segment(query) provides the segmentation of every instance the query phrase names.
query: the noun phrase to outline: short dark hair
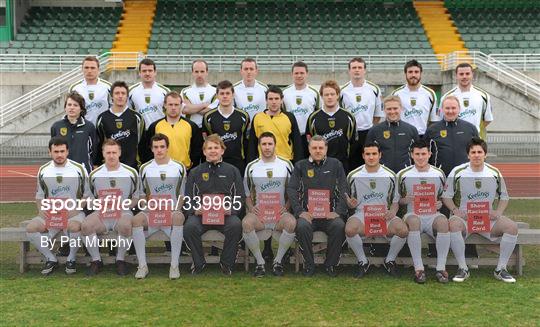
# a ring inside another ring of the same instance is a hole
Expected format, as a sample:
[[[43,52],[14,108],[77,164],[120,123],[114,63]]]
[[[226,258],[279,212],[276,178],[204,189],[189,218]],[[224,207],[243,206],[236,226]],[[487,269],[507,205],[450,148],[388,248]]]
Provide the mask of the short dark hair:
[[[414,149],[418,149],[427,148],[429,152],[429,149],[430,151],[428,143],[425,140],[421,139],[416,141],[414,141],[411,145],[410,150],[411,154],[414,150]]]
[[[280,98],[283,99],[284,95],[283,96],[283,92],[280,87],[273,85],[269,85],[265,95],[266,99],[268,99],[268,94],[270,93],[274,93],[279,94]]]
[[[241,70],[243,66],[243,63],[248,62],[256,63],[255,64],[256,68],[258,68],[256,60],[252,58],[248,57],[244,59],[241,62],[241,68],[240,66]]]
[[[258,138],[259,141],[258,142],[260,145],[262,138],[269,137],[273,139],[275,144],[277,142],[276,139],[275,135],[271,132],[267,131],[262,133],[261,134]]]
[[[86,56],[83,60],[81,64],[83,66],[84,66],[84,62],[86,61],[90,61],[98,63],[97,64],[98,69],[100,67],[100,63],[98,59],[94,56]]]
[[[467,63],[461,63],[457,65],[455,69],[455,73],[457,73],[458,69],[461,68],[471,68],[471,71],[473,71],[473,68],[471,64]]]
[[[485,153],[486,155],[487,153],[487,143],[482,139],[478,137],[473,137],[469,142],[466,147],[467,153],[469,153],[472,147],[475,146],[481,146]]]
[[[228,80],[223,80],[218,83],[216,87],[216,93],[219,93],[219,90],[231,88],[233,94],[234,92],[234,87],[232,83]]]
[[[197,59],[193,61],[191,66],[192,72],[193,70],[194,64],[200,62],[205,64],[205,70],[208,71],[208,64],[205,60],[201,59]]]
[[[413,59],[412,59],[405,64],[404,68],[404,72],[406,73],[408,68],[413,67],[418,67],[422,73],[423,70],[423,68],[422,66],[417,60]]]
[[[365,70],[367,68],[367,64],[363,58],[359,57],[355,57],[351,59],[348,63],[348,68],[350,71],[351,65],[351,63],[356,62],[363,63],[364,65]]]
[[[142,65],[152,65],[155,72],[157,70],[155,62],[152,59],[146,58],[139,62],[138,70],[140,71]]]
[[[301,61],[297,61],[299,62],[295,62],[292,66],[291,71],[294,71],[294,68],[297,67],[305,68],[306,72],[308,72],[308,66],[305,62]]]
[[[379,154],[381,152],[380,147],[380,145],[376,142],[368,142],[364,144],[362,151],[362,153],[364,152],[365,148],[374,147],[376,147],[378,151]]]
[[[50,151],[53,145],[56,146],[65,145],[67,150],[69,147],[67,139],[64,137],[59,136],[55,136],[51,138],[48,144],[48,147]]]
[[[70,99],[78,103],[80,107],[81,111],[79,116],[84,117],[86,113],[85,103],[85,99],[79,93],[75,91],[73,91],[68,94],[64,103],[64,110],[66,107],[68,99]]]
[[[129,88],[126,82],[122,81],[115,81],[111,86],[110,92],[112,96],[114,89],[118,87],[122,87],[126,89],[129,96]]]
[[[157,133],[151,137],[151,141],[150,144],[152,146],[154,141],[160,141],[164,140],[168,149],[169,145],[169,139],[167,135],[161,133]]]

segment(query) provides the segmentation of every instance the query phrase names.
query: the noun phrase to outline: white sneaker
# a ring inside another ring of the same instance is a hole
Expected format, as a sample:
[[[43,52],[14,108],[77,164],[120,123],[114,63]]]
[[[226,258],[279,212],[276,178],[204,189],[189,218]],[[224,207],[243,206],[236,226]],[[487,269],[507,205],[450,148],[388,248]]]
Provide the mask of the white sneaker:
[[[147,265],[143,266],[139,266],[137,271],[135,275],[135,278],[138,279],[144,279],[148,274],[148,269]]]
[[[178,266],[170,266],[169,274],[169,278],[172,280],[178,279],[180,277],[180,273],[179,268]]]

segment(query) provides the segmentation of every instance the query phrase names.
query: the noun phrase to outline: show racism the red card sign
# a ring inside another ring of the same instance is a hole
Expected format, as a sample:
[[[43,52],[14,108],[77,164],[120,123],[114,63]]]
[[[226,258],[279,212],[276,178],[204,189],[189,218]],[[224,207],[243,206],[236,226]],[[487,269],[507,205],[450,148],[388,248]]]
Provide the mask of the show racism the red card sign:
[[[386,236],[387,232],[387,227],[385,218],[386,210],[386,205],[364,205],[364,232],[367,237]]]
[[[491,230],[489,212],[490,214],[490,207],[489,202],[485,201],[480,202],[467,202],[467,227],[469,233],[489,233]]]
[[[173,204],[172,197],[169,193],[165,195],[151,195],[149,203],[152,203],[152,208],[149,208],[149,212],[148,227],[172,226],[172,216]]]
[[[308,191],[308,211],[314,219],[326,219],[330,212],[330,190],[310,189]]]
[[[265,224],[274,224],[278,222],[280,218],[280,207],[281,209],[280,200],[280,193],[258,193],[257,196],[258,211],[259,215],[258,216],[259,220]]]
[[[414,206],[414,213],[417,215],[431,215],[436,213],[436,197],[435,184],[417,184],[413,186]]]
[[[68,221],[68,209],[61,209],[59,210],[55,210],[55,212],[51,212],[54,210],[50,210],[46,212],[45,225],[47,229],[66,229]],[[67,200],[64,198],[48,198],[51,200],[62,201]]]
[[[98,196],[100,200],[101,198],[103,208],[99,211],[99,215],[100,219],[120,219],[122,213],[119,207],[119,202],[121,199],[122,191],[117,188],[112,189],[104,189],[98,191]],[[104,200],[108,197],[110,201]]]
[[[206,194],[202,196],[203,207],[202,210],[202,224],[207,225],[224,225],[225,215],[225,210],[223,204],[224,194]],[[211,204],[207,206],[205,204]]]

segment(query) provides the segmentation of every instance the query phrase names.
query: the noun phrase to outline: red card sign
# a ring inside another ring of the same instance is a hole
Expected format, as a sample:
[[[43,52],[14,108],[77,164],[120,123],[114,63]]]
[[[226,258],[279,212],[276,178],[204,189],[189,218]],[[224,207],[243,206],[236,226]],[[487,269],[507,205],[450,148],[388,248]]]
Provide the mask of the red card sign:
[[[101,201],[103,208],[99,211],[99,215],[100,219],[120,219],[122,211],[118,208],[121,200],[122,192],[121,190],[116,188],[117,189],[104,189],[98,191],[98,196]],[[108,196],[111,200],[109,201],[104,201]]]
[[[224,225],[225,215],[225,210],[223,204],[224,194],[206,194],[202,196],[203,200],[203,203],[209,203],[213,204],[209,206],[208,205],[209,209],[203,208],[202,220],[202,224],[207,225]],[[204,199],[209,197],[210,201]],[[217,199],[215,198],[219,198],[219,202]]]
[[[414,206],[414,213],[421,216],[424,215],[431,215],[436,213],[436,205],[435,188],[435,184],[417,184],[413,186]]]
[[[481,202],[467,202],[467,227],[469,233],[488,233],[491,231],[490,220],[489,214],[490,210],[489,202],[485,201]]]
[[[382,236],[387,236],[387,227],[385,218],[386,210],[386,205],[364,205],[364,232],[367,237]]]
[[[258,200],[257,201],[258,206],[259,218],[264,224],[270,224],[277,223],[280,218],[280,210],[281,206],[280,201],[280,193],[259,193],[257,196]]]
[[[68,213],[67,209],[60,209],[53,213],[52,210],[47,211],[46,214],[45,225],[47,229],[66,229],[67,227],[68,217]],[[55,200],[65,200],[65,198],[50,198],[48,199]]]
[[[308,191],[308,211],[314,219],[326,219],[330,212],[330,190],[310,189]]]
[[[149,200],[155,202],[155,207],[149,209],[149,214],[148,225],[149,227],[172,226],[172,212],[173,208],[172,203],[172,195],[151,195]]]

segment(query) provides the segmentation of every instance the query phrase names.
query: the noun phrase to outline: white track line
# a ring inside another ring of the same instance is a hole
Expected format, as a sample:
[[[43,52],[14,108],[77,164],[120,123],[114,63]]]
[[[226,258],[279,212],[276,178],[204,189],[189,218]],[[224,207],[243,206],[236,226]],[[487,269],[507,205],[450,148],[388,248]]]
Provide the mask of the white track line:
[[[35,178],[37,176],[29,174],[21,172],[11,170],[7,170],[7,172],[23,175],[29,177]]]

